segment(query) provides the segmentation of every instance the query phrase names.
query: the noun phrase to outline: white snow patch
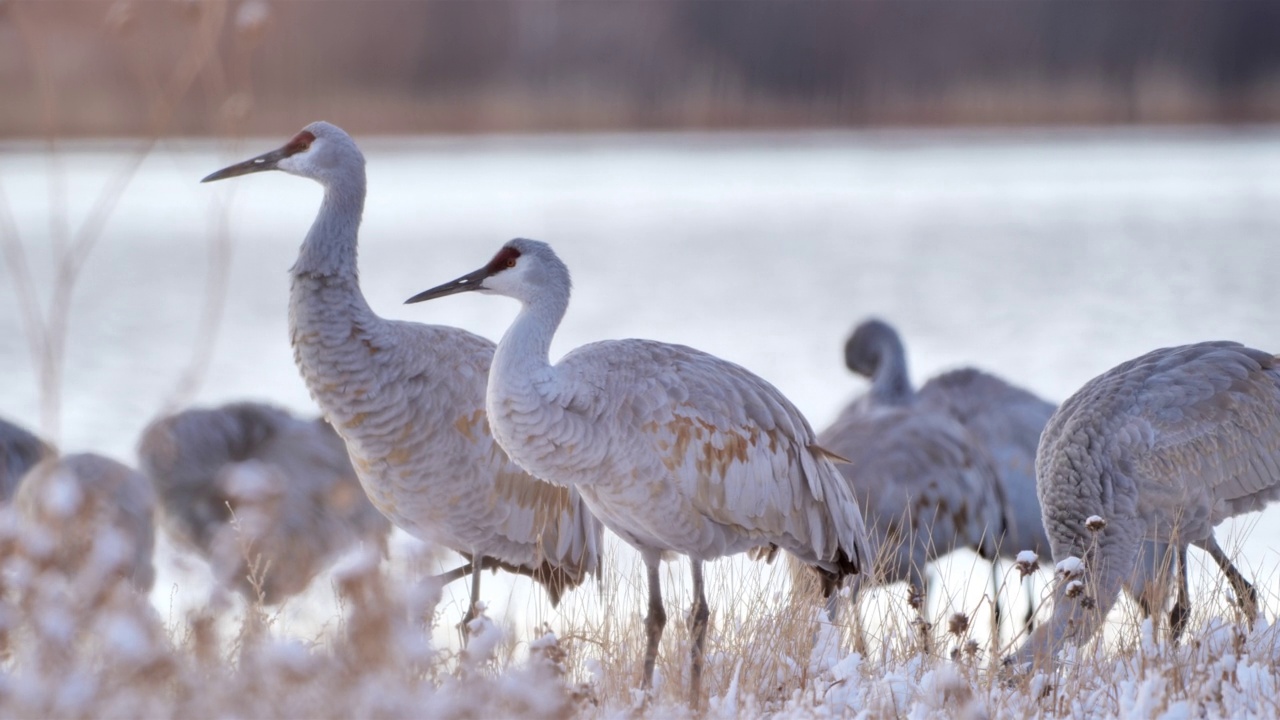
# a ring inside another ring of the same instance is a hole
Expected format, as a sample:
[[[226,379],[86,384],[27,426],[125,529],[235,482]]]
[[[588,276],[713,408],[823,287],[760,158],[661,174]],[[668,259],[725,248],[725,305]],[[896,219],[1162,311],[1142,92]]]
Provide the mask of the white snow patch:
[[[1038,564],[1038,554],[1031,550],[1023,550],[1016,555],[1016,562],[1020,564],[1034,565]]]
[[[485,615],[481,614],[468,622],[467,627],[469,631],[466,647],[462,655],[464,663],[469,667],[473,669],[493,658],[495,651],[504,639],[504,631]],[[477,607],[482,605],[478,602]]]
[[[1076,556],[1069,556],[1056,564],[1056,572],[1060,575],[1070,578],[1074,578],[1082,576],[1085,570],[1085,562]]]

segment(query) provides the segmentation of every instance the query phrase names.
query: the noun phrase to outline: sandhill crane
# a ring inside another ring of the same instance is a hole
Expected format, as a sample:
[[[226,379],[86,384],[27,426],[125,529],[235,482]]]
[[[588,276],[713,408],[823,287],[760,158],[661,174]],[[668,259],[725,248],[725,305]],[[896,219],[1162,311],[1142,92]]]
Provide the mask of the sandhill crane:
[[[1000,557],[1013,558],[1028,549],[1046,561],[1052,556],[1045,528],[1035,480],[1035,456],[1041,435],[1056,406],[991,374],[971,367],[944,373],[926,382],[918,392],[921,403],[943,409],[962,423],[991,456],[1010,508],[1010,521],[1001,544]],[[1176,641],[1185,625],[1187,596],[1185,550],[1171,554],[1167,544],[1147,540],[1143,542],[1136,572],[1125,580],[1125,588],[1138,603],[1144,615],[1158,618],[1163,611],[1170,581],[1178,573],[1178,599],[1170,615],[1170,632]],[[1025,630],[1030,633],[1037,604],[1032,587],[1027,584],[1028,608],[1024,621]],[[999,594],[998,583],[993,588]]]
[[[962,427],[947,416],[904,407],[864,405],[855,402],[817,437],[820,445],[850,460],[838,467],[854,492],[869,532],[869,550],[879,563],[874,574],[859,577],[855,583],[907,581],[915,591],[926,591],[924,571],[926,564],[961,547],[974,547],[986,559],[994,558],[1004,524],[1004,505],[990,460],[970,440]]]
[[[340,553],[363,539],[384,549],[391,525],[365,497],[341,439],[323,419],[304,420],[269,404],[241,402],[208,409],[193,409],[156,419],[144,431],[138,445],[139,467],[151,482],[160,501],[162,523],[174,538],[208,558],[220,582],[271,605],[303,590],[320,570]]]
[[[8,502],[14,495],[21,479],[29,469],[43,459],[55,454],[54,449],[37,436],[17,425],[0,418],[0,502]]]
[[[910,383],[904,347],[896,331],[887,323],[874,318],[858,324],[845,345],[845,362],[851,371],[868,377],[872,384],[866,393],[852,401],[818,441],[853,461],[840,469],[856,491],[873,537],[890,552],[881,580],[906,581],[917,591],[926,591],[924,565],[960,547],[974,547],[985,559],[994,560],[1013,521],[1001,477],[986,446],[947,408],[923,402]]]
[[[411,303],[465,291],[491,292],[520,300],[523,308],[498,345],[489,379],[487,403],[494,435],[515,461],[537,476],[576,489],[606,525],[639,551],[647,568],[649,593],[643,687],[648,690],[665,619],[658,572],[661,555],[672,552],[690,557],[693,589],[690,703],[696,707],[700,696],[702,654],[709,612],[703,589],[703,561],[762,546],[778,546],[818,569],[827,579],[828,594],[844,575],[857,573],[865,555],[862,523],[854,498],[804,417],[776,388],[739,366],[688,347],[635,339],[597,342],[577,349],[552,366],[548,356],[551,340],[568,307],[571,285],[568,269],[546,243],[518,238],[507,243],[484,268],[411,298]]]
[[[480,569],[494,564],[540,581],[555,604],[565,588],[574,587],[597,569],[601,527],[571,490],[534,479],[509,460],[490,435],[484,409],[485,386],[494,346],[490,341],[456,328],[384,320],[370,309],[360,289],[357,274],[357,236],[366,194],[365,159],[351,137],[333,124],[318,122],[308,125],[281,148],[210,174],[203,183],[273,169],[318,181],[324,188],[323,202],[292,269],[289,322],[296,363],[312,395],[344,441],[368,499],[395,524],[421,539],[440,543],[473,561],[471,617],[479,596]]]
[[[1066,641],[1087,642],[1113,603],[1125,578],[1133,574],[1144,538],[1173,544],[1181,561],[1188,543],[1206,549],[1228,578],[1244,611],[1251,618],[1256,610],[1256,593],[1215,541],[1213,527],[1228,517],[1257,510],[1280,496],[1280,362],[1275,355],[1231,342],[1205,342],[1153,351],[1120,365],[1090,381],[1059,408],[1045,430],[1037,456],[1038,492],[1060,577],[1051,620],[1035,632],[1014,658],[1023,660],[1051,658]],[[1180,588],[1175,618],[1186,615],[1185,592]]]
[[[105,587],[108,580],[118,577],[129,580],[139,592],[148,592],[154,584],[154,516],[155,498],[149,483],[140,473],[114,460],[93,453],[84,453],[58,457],[50,456],[38,463],[24,476],[14,497],[14,507],[21,516],[52,534],[53,545],[48,562],[61,572],[93,579],[88,587]]]

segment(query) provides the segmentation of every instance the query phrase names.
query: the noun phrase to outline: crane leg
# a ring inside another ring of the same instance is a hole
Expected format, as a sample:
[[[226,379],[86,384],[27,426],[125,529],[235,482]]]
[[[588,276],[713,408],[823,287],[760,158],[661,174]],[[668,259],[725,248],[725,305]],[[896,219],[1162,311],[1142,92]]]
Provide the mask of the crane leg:
[[[993,620],[992,643],[993,651],[1000,645],[1003,611],[1003,600],[1001,592],[1003,584],[1002,580],[1001,565],[998,557],[991,560],[992,569],[991,576],[993,607]]]
[[[501,567],[498,561],[493,557],[481,556],[472,561],[453,569],[430,577],[432,581],[442,587],[474,573],[477,567],[483,570],[495,570]]]
[[[469,623],[477,617],[477,607],[480,597],[480,581],[485,559],[483,556],[477,556],[470,565],[472,566],[471,576],[472,580],[469,607],[462,621],[463,634],[465,638],[469,633]]]
[[[1179,545],[1176,550],[1176,559],[1178,579],[1178,590],[1176,602],[1170,613],[1170,631],[1172,640],[1176,643],[1184,632],[1190,613],[1190,605],[1187,575],[1186,550],[1186,545]]]
[[[1207,540],[1197,544],[1208,552],[1220,568],[1230,583],[1237,597],[1237,603],[1249,620],[1251,625],[1257,613],[1258,602],[1256,590],[1243,576],[1218,544],[1215,537],[1211,535]]]
[[[839,590],[840,585],[838,577],[829,577],[819,572],[821,578],[822,590],[825,599],[824,606],[828,621],[833,624],[837,621]]]
[[[1029,576],[1022,581],[1026,588],[1028,607],[1024,619],[1024,624],[1025,631],[1029,636],[1034,628],[1036,609],[1037,611],[1037,599],[1035,595],[1033,576]]]
[[[691,559],[694,600],[690,615],[691,653],[690,692],[690,707],[696,713],[700,703],[702,667],[706,635],[709,617],[709,608],[705,597],[703,577],[703,561]]]
[[[448,571],[433,576],[429,579],[442,587],[469,575],[473,572],[473,563],[469,562],[463,565]]]
[[[647,643],[644,661],[644,676],[642,688],[647,691],[651,690],[658,647],[666,621],[666,616],[662,601],[659,572],[660,557],[659,553],[646,553],[644,559],[648,575],[649,603],[648,614],[645,620]]]

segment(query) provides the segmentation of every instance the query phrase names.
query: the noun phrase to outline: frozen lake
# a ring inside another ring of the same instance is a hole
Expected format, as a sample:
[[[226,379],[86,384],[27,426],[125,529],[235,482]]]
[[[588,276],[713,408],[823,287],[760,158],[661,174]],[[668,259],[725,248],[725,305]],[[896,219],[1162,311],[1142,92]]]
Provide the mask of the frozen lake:
[[[644,337],[693,345],[751,368],[783,389],[820,429],[865,385],[844,370],[840,348],[854,323],[873,313],[896,324],[904,335],[915,380],[965,364],[979,365],[1057,402],[1100,372],[1152,348],[1209,339],[1232,339],[1280,352],[1276,291],[1280,284],[1280,129],[1238,131],[702,134],[359,139],[368,157],[369,192],[360,253],[363,286],[374,310],[388,317],[461,326],[496,340],[517,311],[511,300],[468,295],[411,307],[400,304],[410,295],[478,267],[509,237],[547,239],[575,273],[575,296],[552,353],[601,338]],[[213,170],[280,145],[286,137],[225,143],[168,142],[151,152],[122,186],[72,295],[59,428],[46,428],[66,451],[95,450],[131,462],[138,431],[166,403],[260,399],[315,412],[293,363],[286,332],[287,271],[320,201],[318,185],[276,172],[205,186],[197,180]],[[0,144],[0,233],[15,234],[25,251],[31,281],[46,312],[55,282],[54,249],[75,239],[96,201],[135,156],[127,146]],[[0,388],[0,414],[38,428],[42,401],[9,253],[0,285],[0,360],[7,378]],[[1220,529],[1224,546],[1243,548],[1240,564],[1273,603],[1280,594],[1280,507]],[[220,323],[198,385],[186,392],[179,381],[208,336],[200,318],[222,251],[230,251]]]

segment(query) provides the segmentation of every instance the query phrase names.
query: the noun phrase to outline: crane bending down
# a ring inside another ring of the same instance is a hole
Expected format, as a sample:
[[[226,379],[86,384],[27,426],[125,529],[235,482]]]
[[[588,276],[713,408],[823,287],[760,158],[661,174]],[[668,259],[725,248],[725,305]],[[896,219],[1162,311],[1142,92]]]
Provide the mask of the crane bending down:
[[[1216,542],[1213,527],[1228,517],[1260,509],[1280,497],[1280,362],[1275,355],[1231,342],[1207,342],[1156,350],[1119,365],[1089,382],[1058,409],[1044,432],[1037,457],[1039,492],[1054,557],[1070,581],[1057,584],[1053,617],[1016,653],[1015,660],[1048,660],[1068,641],[1081,644],[1090,638],[1114,602],[1123,581],[1134,572],[1144,537],[1172,544],[1183,562],[1188,543],[1207,550],[1232,584],[1238,601],[1251,618],[1256,609],[1256,593]],[[1092,515],[1107,521],[1101,529],[1086,527]],[[1083,559],[1083,566],[1062,562],[1069,558]],[[1179,604],[1185,603],[1185,591],[1180,587]]]
[[[43,459],[57,454],[53,448],[34,434],[15,424],[0,418],[0,502],[9,502],[13,497],[21,480],[28,470]]]
[[[343,440],[362,485],[371,502],[396,525],[419,538],[452,548],[473,562],[471,618],[479,595],[480,570],[495,561],[502,569],[532,577],[546,588],[552,602],[597,570],[602,529],[572,490],[537,480],[520,469],[491,438],[484,408],[485,387],[494,347],[490,341],[457,328],[385,320],[371,311],[359,287],[357,271],[357,235],[366,196],[365,157],[342,129],[323,121],[309,124],[283,147],[211,174],[205,182],[273,169],[315,180],[325,189],[322,204],[291,271],[289,326],[295,360],[312,395]]]
[[[804,417],[776,388],[739,366],[685,346],[636,339],[598,342],[581,347],[551,365],[548,346],[567,309],[571,287],[569,271],[546,243],[518,238],[507,243],[484,268],[410,298],[411,303],[476,289],[519,299],[523,309],[497,346],[486,399],[494,434],[513,459],[535,475],[578,490],[606,525],[639,551],[647,567],[649,594],[643,687],[651,688],[654,663],[665,620],[657,569],[664,553],[680,553],[690,557],[694,587],[690,701],[696,708],[700,696],[701,664],[709,611],[703,589],[703,561],[762,546],[779,546],[825,575],[829,593],[845,575],[857,573],[865,558],[863,530],[856,501]]]
[[[1040,438],[1056,406],[991,374],[970,367],[935,375],[915,393],[908,374],[904,344],[895,328],[879,318],[861,322],[846,344],[846,363],[851,370],[872,379],[872,396],[890,403],[909,403],[914,395],[920,406],[951,415],[990,456],[1007,505],[1007,523],[999,547],[999,557],[1015,559],[1021,551],[1029,550],[1047,562],[1052,553],[1044,526],[1035,477],[1035,459]],[[1126,580],[1128,589],[1148,615],[1158,615],[1166,597],[1165,566],[1181,567],[1176,558],[1167,558],[1167,545],[1148,541],[1143,544],[1139,572]],[[1028,608],[1024,621],[1025,630],[1030,633],[1037,603],[1031,584],[1027,584]],[[1175,638],[1180,634],[1185,616],[1178,614],[1176,605],[1170,624]],[[999,570],[993,566],[993,590],[999,599]],[[1185,566],[1181,569],[1180,597],[1185,598]]]
[[[385,550],[390,523],[371,505],[362,490],[342,440],[324,419],[301,419],[280,408],[260,403],[240,402],[213,408],[192,409],[156,419],[144,431],[138,445],[139,467],[152,483],[160,502],[162,524],[178,540],[207,557],[220,583],[270,605],[304,590],[315,575],[340,553],[364,540]]]
[[[50,560],[58,571],[95,580],[88,587],[105,588],[114,579],[128,580],[140,593],[147,593],[154,585],[155,573],[153,562],[155,497],[147,480],[139,472],[112,459],[92,453],[81,453],[59,457],[50,455],[30,469],[22,479],[14,498],[14,507],[22,517],[56,534],[56,547]]]
[[[819,437],[822,444],[854,461],[840,469],[859,492],[858,499],[878,540],[899,546],[882,578],[888,582],[906,580],[917,590],[925,591],[924,564],[959,547],[971,547],[993,562],[999,552],[1008,552],[1009,539],[1025,522],[1010,502],[1006,468],[994,462],[998,454],[952,410],[951,403],[927,402],[923,389],[918,395],[908,377],[905,349],[895,328],[880,319],[860,322],[845,344],[845,359],[848,369],[871,379],[871,389],[848,406],[834,424]],[[926,386],[934,396],[938,394],[933,380]],[[1034,477],[1030,477],[1030,493],[1034,499]],[[1041,527],[1035,503],[1035,527]],[[1035,457],[1033,444],[1028,463]]]

